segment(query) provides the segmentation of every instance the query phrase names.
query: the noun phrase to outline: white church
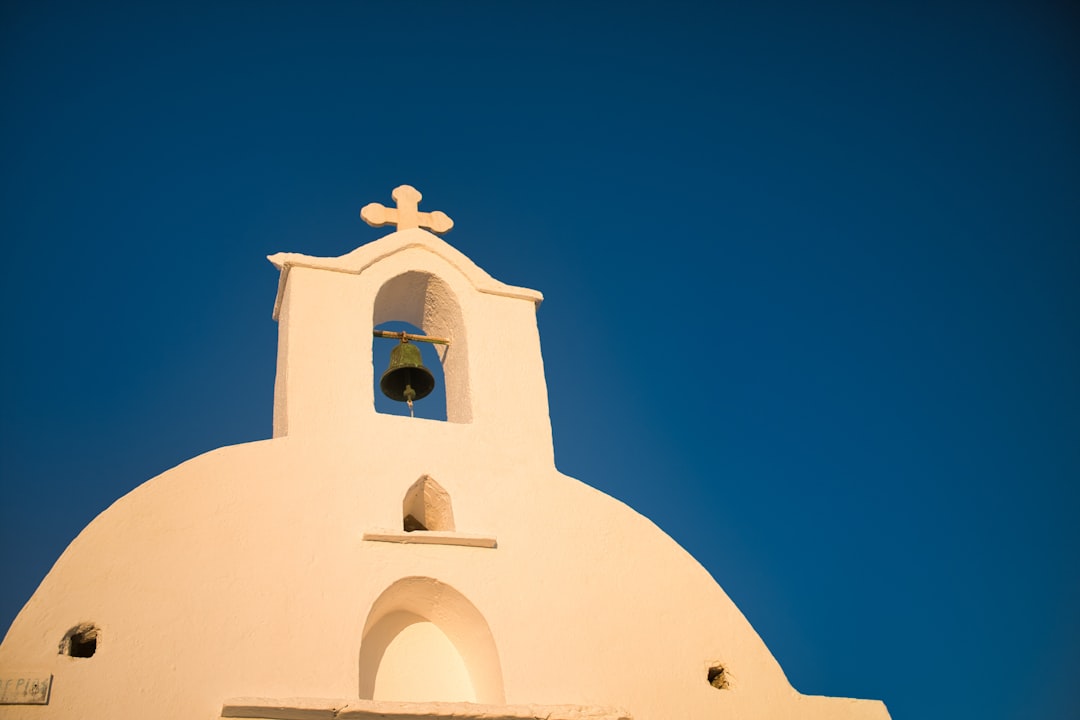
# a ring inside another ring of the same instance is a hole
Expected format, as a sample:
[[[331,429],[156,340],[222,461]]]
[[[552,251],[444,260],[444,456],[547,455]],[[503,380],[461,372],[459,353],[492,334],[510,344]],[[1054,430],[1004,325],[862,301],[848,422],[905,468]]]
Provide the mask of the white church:
[[[419,211],[420,193],[403,185],[392,193],[397,206],[367,205],[361,215],[369,224],[394,226],[386,236],[335,259],[280,252],[269,259],[281,271],[273,317],[280,323],[272,439],[206,452],[142,484],[96,517],[66,549],[10,627],[0,647],[0,718],[15,720],[215,720],[222,717],[273,720],[351,720],[451,718],[458,720],[881,720],[890,717],[882,702],[798,694],[751,625],[704,568],[653,523],[622,503],[556,470],[536,315],[541,293],[501,283],[433,233],[453,227],[445,213]],[[410,404],[431,390],[430,373],[411,358],[411,345],[436,340],[444,378],[446,421],[380,413],[374,408],[377,387]],[[388,320],[411,323],[423,333],[389,340],[399,366],[383,373],[386,355],[372,356],[373,332]]]

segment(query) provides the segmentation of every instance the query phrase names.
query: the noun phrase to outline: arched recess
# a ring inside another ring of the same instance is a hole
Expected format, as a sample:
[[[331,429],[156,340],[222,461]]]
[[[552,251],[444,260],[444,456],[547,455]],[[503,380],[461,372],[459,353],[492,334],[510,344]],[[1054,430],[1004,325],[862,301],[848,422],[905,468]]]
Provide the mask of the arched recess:
[[[386,281],[379,290],[374,301],[373,327],[392,321],[403,321],[422,329],[426,335],[447,338],[452,342],[449,346],[435,345],[444,369],[447,418],[448,422],[467,423],[472,421],[471,397],[468,373],[468,348],[461,308],[456,296],[447,283],[432,273],[421,271],[408,271]]]
[[[359,698],[366,699],[412,701],[471,701],[486,704],[503,704],[505,700],[500,662],[493,636],[483,615],[465,596],[449,585],[428,577],[408,577],[397,581],[387,588],[372,605],[365,624],[360,651]],[[377,696],[377,690],[385,692],[389,689],[400,697]],[[412,667],[415,671],[404,677],[399,672],[402,667]]]

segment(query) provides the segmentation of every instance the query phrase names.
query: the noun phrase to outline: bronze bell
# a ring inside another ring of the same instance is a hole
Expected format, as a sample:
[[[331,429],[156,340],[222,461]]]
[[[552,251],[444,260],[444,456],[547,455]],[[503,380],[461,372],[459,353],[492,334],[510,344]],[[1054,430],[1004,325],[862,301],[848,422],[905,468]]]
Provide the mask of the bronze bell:
[[[420,350],[415,344],[410,343],[403,337],[401,341],[392,351],[389,366],[380,379],[380,387],[383,393],[392,400],[410,403],[425,397],[434,390],[435,380],[431,372],[423,365]]]

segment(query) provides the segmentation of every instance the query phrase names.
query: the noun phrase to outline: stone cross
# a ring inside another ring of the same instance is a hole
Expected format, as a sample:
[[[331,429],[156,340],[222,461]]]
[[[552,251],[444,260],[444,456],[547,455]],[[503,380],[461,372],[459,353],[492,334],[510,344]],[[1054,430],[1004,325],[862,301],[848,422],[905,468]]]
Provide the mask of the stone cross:
[[[398,230],[423,227],[440,234],[447,232],[453,227],[453,221],[442,211],[424,212],[417,211],[422,196],[416,189],[408,185],[400,185],[392,191],[392,197],[396,204],[396,208],[388,208],[378,203],[370,203],[361,209],[360,216],[366,223],[374,227],[389,225],[396,225]]]

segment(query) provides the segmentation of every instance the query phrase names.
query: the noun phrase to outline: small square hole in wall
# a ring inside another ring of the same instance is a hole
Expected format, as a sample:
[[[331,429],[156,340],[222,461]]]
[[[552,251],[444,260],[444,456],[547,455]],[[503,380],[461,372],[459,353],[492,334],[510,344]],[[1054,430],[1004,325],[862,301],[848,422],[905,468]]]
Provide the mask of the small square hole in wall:
[[[66,633],[60,644],[60,653],[75,658],[89,658],[96,654],[99,631],[97,627],[89,623],[85,623],[74,627]]]
[[[708,669],[707,678],[711,686],[717,689],[725,689],[729,688],[729,678],[725,668],[717,663]]]
[[[428,342],[417,341],[412,343],[420,350],[423,365],[434,376],[435,386],[431,393],[424,398],[414,401],[414,417],[447,421],[445,384],[443,367],[436,345]],[[406,403],[393,400],[384,395],[380,387],[380,379],[389,366],[391,352],[400,341],[395,339],[373,337],[372,356],[374,371],[374,386],[375,408],[377,413],[409,416],[409,410]],[[426,335],[423,331],[407,322],[393,321],[379,324],[375,329],[393,332],[405,332],[420,335]]]

